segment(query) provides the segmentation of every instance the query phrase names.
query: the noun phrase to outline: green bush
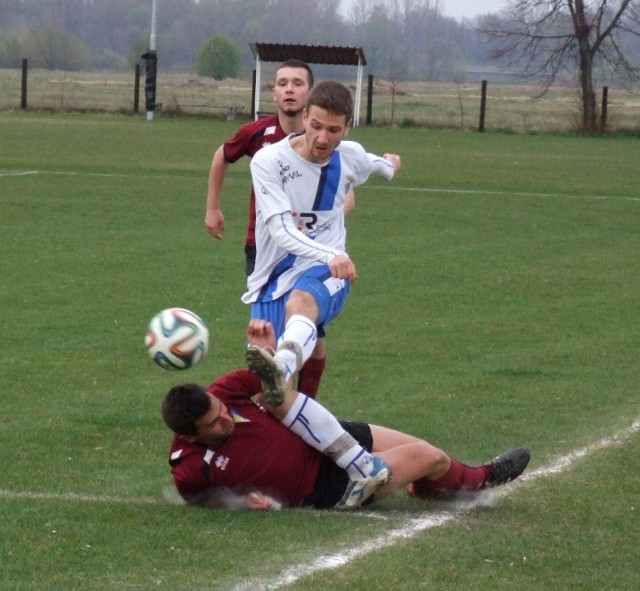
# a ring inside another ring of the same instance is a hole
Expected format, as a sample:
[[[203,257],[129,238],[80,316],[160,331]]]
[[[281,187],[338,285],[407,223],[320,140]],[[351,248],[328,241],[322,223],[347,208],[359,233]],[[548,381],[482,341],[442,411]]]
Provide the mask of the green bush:
[[[89,55],[82,41],[73,35],[52,27],[48,27],[37,31],[32,31],[24,36],[21,43],[24,57],[28,58],[31,67],[53,70],[78,71],[86,70],[90,63]]]
[[[218,34],[211,38],[206,43],[202,45],[198,53],[197,72],[199,76],[210,77],[219,80],[238,77],[241,67],[241,53],[237,46],[226,36]]]
[[[21,41],[18,37],[11,35],[6,35],[4,36],[0,36],[0,67],[7,68],[16,68],[20,67],[23,56],[24,58]]]

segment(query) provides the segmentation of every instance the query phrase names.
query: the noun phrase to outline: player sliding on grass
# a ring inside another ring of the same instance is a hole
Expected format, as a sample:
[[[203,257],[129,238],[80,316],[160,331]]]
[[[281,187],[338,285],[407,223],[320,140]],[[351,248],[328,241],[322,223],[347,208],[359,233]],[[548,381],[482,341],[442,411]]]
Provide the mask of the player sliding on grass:
[[[513,448],[487,464],[473,467],[461,463],[426,441],[388,428],[358,422],[338,421],[323,407],[303,394],[287,389],[283,401],[275,406],[261,394],[262,388],[258,378],[245,369],[220,377],[207,388],[192,384],[176,386],[168,392],[162,406],[163,419],[175,433],[170,454],[170,463],[176,488],[187,503],[205,506],[222,506],[257,510],[293,506],[354,508],[372,499],[378,499],[411,485],[413,495],[422,499],[447,497],[459,491],[477,491],[506,483],[518,477],[528,465],[530,454],[525,448]],[[275,334],[271,323],[252,319],[248,329],[249,342],[265,351],[263,359],[268,367],[268,347],[275,345]]]

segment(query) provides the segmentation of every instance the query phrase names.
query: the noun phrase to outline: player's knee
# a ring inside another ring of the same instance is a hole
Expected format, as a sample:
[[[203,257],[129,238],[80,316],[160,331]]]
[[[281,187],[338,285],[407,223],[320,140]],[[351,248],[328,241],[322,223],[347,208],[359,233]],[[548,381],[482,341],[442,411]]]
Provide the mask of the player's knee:
[[[286,304],[286,314],[288,318],[294,315],[302,315],[314,321],[318,319],[319,310],[318,305],[313,295],[308,292],[300,290],[293,290]]]
[[[436,449],[434,456],[434,471],[439,472],[443,474],[447,472],[451,464],[451,460],[450,456],[440,449]]]

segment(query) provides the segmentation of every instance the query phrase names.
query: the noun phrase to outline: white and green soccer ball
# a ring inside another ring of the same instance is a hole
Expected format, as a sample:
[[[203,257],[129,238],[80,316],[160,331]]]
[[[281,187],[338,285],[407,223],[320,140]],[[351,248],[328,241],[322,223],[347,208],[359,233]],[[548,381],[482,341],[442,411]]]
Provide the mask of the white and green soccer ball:
[[[200,362],[208,352],[209,344],[209,331],[202,319],[195,313],[183,308],[174,307],[163,310],[154,316],[148,324],[145,337],[145,345],[152,359],[161,367],[168,370],[183,370],[192,367]]]

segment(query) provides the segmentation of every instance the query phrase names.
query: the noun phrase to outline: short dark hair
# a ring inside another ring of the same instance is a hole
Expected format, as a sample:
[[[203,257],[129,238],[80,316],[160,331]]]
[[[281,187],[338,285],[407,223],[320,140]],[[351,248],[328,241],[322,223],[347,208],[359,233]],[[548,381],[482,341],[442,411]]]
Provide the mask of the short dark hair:
[[[196,384],[184,384],[172,387],[167,394],[161,406],[161,413],[166,424],[175,433],[187,436],[193,436],[197,434],[196,422],[210,410],[211,400],[205,388]]]
[[[324,81],[315,86],[309,95],[306,108],[308,112],[312,106],[316,106],[325,110],[334,115],[345,115],[347,122],[353,118],[353,101],[350,90],[342,84],[334,81]]]
[[[314,84],[314,78],[312,70],[309,65],[305,62],[301,60],[295,59],[288,59],[281,63],[278,67],[277,72],[281,69],[286,67],[293,68],[298,68],[306,70],[307,74],[309,88],[312,88]]]

